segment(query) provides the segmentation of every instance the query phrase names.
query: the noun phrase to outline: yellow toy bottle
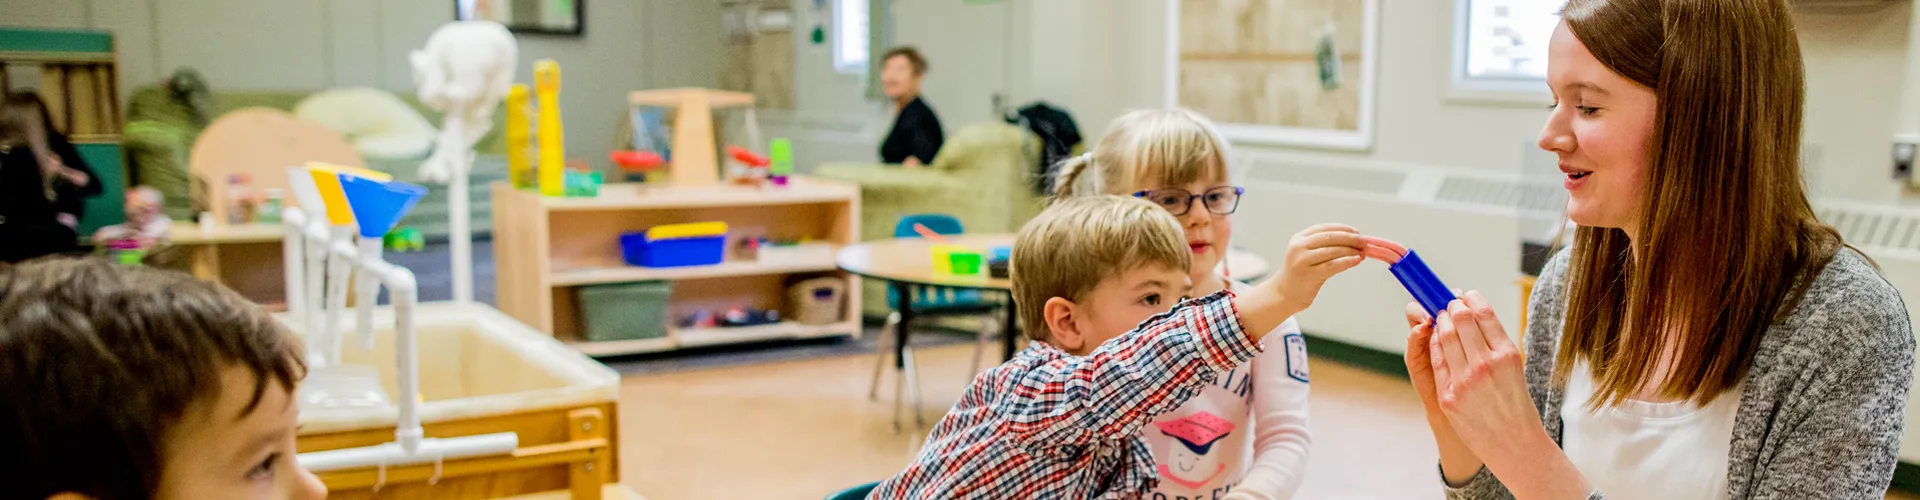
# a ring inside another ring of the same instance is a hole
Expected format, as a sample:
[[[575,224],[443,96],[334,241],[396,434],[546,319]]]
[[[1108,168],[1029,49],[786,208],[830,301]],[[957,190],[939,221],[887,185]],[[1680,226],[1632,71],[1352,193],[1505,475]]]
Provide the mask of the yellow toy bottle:
[[[564,195],[564,168],[565,156],[558,96],[560,84],[560,70],[556,61],[545,59],[535,62],[534,71],[535,90],[539,101],[538,142],[540,159],[538,167],[539,173],[539,190],[543,196],[559,197]]]
[[[505,137],[506,135],[510,185],[518,188],[529,188],[534,185],[531,152],[532,133],[529,118],[529,90],[526,84],[512,84],[506,98],[507,115]]]

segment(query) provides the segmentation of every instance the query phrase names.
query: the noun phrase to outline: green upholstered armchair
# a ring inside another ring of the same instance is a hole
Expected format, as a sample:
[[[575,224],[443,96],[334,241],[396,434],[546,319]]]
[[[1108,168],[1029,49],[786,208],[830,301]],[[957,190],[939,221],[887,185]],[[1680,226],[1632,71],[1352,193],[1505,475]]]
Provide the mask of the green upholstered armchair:
[[[967,125],[948,139],[930,166],[911,170],[898,165],[834,163],[820,165],[812,175],[861,186],[861,234],[865,240],[891,239],[896,222],[904,215],[924,213],[945,213],[959,218],[968,233],[1013,233],[1043,207],[1041,198],[1035,194],[1029,180],[1039,150],[1037,138],[1018,126],[1000,123]],[[867,279],[863,311],[870,315],[884,315],[887,308],[882,284]]]

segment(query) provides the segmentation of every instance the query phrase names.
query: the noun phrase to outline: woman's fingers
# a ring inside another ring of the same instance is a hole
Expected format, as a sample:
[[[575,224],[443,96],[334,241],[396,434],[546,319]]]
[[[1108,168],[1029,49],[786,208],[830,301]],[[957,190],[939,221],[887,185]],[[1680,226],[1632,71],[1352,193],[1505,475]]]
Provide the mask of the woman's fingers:
[[[1458,376],[1464,373],[1468,364],[1456,324],[1452,320],[1450,314],[1440,314],[1436,321],[1434,343],[1439,346],[1435,352],[1448,368],[1448,372]]]
[[[1450,388],[1453,383],[1451,374],[1453,370],[1446,358],[1438,324],[1444,319],[1437,319],[1427,326],[1427,345],[1426,349],[1433,375],[1432,383],[1435,396],[1443,396],[1451,393]]]
[[[1431,318],[1417,302],[1409,302],[1405,309],[1406,317],[1409,327],[1419,326],[1427,322]]]
[[[1449,304],[1445,313],[1449,318],[1458,336],[1464,358],[1469,363],[1483,362],[1489,358],[1488,352],[1489,348],[1479,324],[1473,313],[1462,300],[1454,300]]]
[[[1509,349],[1515,348],[1511,338],[1504,330],[1491,306],[1478,291],[1470,291],[1460,296],[1462,300],[1472,313],[1489,348],[1494,350]]]

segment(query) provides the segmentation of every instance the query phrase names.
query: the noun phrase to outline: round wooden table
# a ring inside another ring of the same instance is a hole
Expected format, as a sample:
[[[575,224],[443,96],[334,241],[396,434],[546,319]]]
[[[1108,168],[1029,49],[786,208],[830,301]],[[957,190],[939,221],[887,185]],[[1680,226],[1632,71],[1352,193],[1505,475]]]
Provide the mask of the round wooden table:
[[[1019,328],[1009,280],[992,278],[983,271],[981,275],[963,276],[934,273],[930,250],[936,242],[921,238],[898,238],[866,242],[845,247],[837,254],[837,267],[859,276],[887,281],[899,297],[914,297],[914,287],[933,286],[999,292],[1010,296],[1004,311],[1003,359],[1010,359],[1014,354]],[[1233,280],[1250,281],[1266,275],[1269,266],[1266,260],[1249,252],[1229,249],[1228,256]],[[950,237],[947,243],[977,249],[985,253],[995,246],[1011,246],[1015,238],[1014,234],[970,234]],[[908,327],[914,314],[910,299],[898,303],[899,323],[894,344],[896,365],[900,362],[900,351],[906,346]]]

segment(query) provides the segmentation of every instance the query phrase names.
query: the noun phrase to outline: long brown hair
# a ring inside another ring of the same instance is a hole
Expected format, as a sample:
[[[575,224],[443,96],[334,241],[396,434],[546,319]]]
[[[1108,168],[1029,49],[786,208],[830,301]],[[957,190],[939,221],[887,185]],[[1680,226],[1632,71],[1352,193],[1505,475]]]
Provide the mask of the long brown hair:
[[[43,170],[50,167],[49,163],[56,161],[49,144],[51,122],[44,102],[33,94],[19,93],[9,93],[0,98],[0,150],[15,147],[27,147],[31,152],[37,166]],[[49,201],[56,197],[53,187],[54,178],[42,175],[42,192]]]
[[[1689,400],[1703,405],[1740,383],[1766,330],[1795,306],[1804,288],[1842,245],[1838,231],[1817,220],[1803,190],[1799,160],[1805,88],[1803,64],[1787,0],[1570,0],[1562,14],[1568,28],[1598,60],[1613,71],[1654,91],[1658,105],[1635,241],[1618,229],[1581,227],[1572,248],[1567,318],[1552,382],[1564,386],[1576,361],[1587,360],[1597,388],[1588,409],[1621,404],[1656,380],[1664,364],[1673,370],[1655,389],[1659,397]]]

